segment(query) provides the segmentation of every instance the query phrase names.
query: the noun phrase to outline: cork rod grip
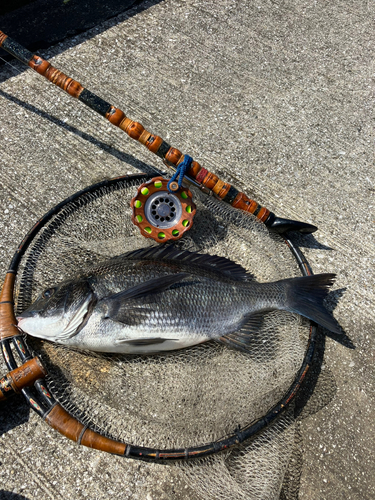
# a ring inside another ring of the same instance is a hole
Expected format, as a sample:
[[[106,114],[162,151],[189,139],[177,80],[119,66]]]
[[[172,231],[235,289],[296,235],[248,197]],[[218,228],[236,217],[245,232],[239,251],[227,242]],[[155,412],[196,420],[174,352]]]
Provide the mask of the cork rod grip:
[[[267,209],[260,206],[256,201],[252,200],[229,184],[219,178],[218,176],[202,167],[198,162],[193,161],[190,168],[187,173],[188,177],[194,179],[197,183],[211,191],[219,199],[225,201],[235,207],[253,214],[264,223],[272,213]],[[168,163],[176,167],[184,160],[184,155],[177,149],[172,147],[161,138],[147,131],[141,124],[130,119],[119,109],[112,106],[110,110],[105,116],[110,122],[126,132],[129,136],[142,144],[152,152],[160,157]]]
[[[47,61],[36,55],[33,55],[32,59],[29,61],[28,65],[37,72],[46,78],[52,83],[59,87],[73,97],[78,98],[84,89],[80,83],[69,77],[54,67]]]
[[[142,144],[153,153],[162,158],[168,164],[176,167],[184,160],[184,155],[177,149],[172,147],[160,137],[149,132],[139,123],[128,118],[122,110],[118,109],[86,89],[78,82],[66,75],[39,56],[34,55],[0,31],[0,46],[26,64],[53,83],[103,116],[114,125],[126,132],[129,136]],[[245,194],[240,192],[235,188],[204,168],[198,162],[193,161],[187,175],[203,187],[209,190],[218,198],[237,208],[253,214],[262,222],[266,222],[271,214],[269,210],[261,206],[255,201],[248,198]]]

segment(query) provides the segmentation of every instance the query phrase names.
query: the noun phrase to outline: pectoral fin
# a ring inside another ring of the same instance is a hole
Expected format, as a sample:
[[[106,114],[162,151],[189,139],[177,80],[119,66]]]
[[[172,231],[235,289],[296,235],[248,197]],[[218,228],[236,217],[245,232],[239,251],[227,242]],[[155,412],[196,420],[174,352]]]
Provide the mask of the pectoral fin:
[[[112,295],[103,300],[115,302],[141,298],[151,294],[160,293],[164,291],[172,285],[181,281],[189,275],[188,273],[177,273],[151,279],[134,286],[118,293]]]
[[[139,338],[137,339],[119,339],[114,342],[117,344],[127,344],[133,346],[147,346],[157,344],[162,344],[166,342],[167,341],[174,341],[178,339],[155,338]]]
[[[180,283],[185,278],[190,275],[187,273],[178,273],[155,278],[141,283],[118,293],[112,295],[101,300],[98,304],[105,309],[105,319],[111,319],[126,324],[136,324],[152,311],[152,304],[148,304],[144,305],[144,301],[139,300],[165,291],[173,285]]]

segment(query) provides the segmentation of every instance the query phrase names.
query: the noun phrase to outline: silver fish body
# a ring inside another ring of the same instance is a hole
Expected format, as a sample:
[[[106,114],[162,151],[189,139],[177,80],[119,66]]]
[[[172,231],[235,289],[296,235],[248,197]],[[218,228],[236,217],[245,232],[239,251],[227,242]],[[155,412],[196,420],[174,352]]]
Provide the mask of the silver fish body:
[[[333,281],[333,275],[320,275],[304,278],[294,278],[272,283],[256,283],[241,266],[224,258],[181,251],[172,246],[139,250],[117,257],[93,268],[87,273],[48,289],[18,318],[20,328],[28,334],[72,347],[102,352],[141,354],[172,350],[186,347],[210,340],[217,340],[246,351],[248,340],[259,327],[259,313],[275,309],[297,312],[340,334],[339,329],[334,319],[323,307],[322,302]]]

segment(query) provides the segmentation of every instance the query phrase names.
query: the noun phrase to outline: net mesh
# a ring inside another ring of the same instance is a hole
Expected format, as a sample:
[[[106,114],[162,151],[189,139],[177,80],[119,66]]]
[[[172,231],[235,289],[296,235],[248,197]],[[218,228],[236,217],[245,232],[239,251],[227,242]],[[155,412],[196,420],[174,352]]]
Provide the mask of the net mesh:
[[[184,464],[180,465],[190,484],[207,500],[225,500],[229,499],[240,500],[278,499],[286,470],[293,452],[294,428],[293,411],[291,407],[275,424],[249,442],[226,454],[216,455],[200,460],[195,463]]]
[[[191,447],[214,441],[262,417],[287,392],[304,358],[309,329],[306,321],[293,314],[276,311],[267,314],[261,330],[252,340],[250,354],[239,352],[213,342],[166,354],[145,356],[103,355],[74,351],[40,340],[29,338],[27,343],[40,356],[48,371],[49,388],[61,405],[83,423],[109,437],[137,445],[161,448]],[[140,181],[124,179],[110,186],[98,188],[69,203],[47,224],[33,241],[21,261],[16,288],[17,312],[22,312],[42,290],[76,274],[108,258],[134,249],[155,245],[152,240],[143,238],[131,221],[130,202]],[[300,275],[296,262],[281,237],[272,234],[251,215],[240,212],[192,188],[198,211],[192,228],[176,245],[184,249],[223,256],[242,264],[260,283]],[[231,452],[179,466],[204,498],[226,499],[223,481],[230,486],[231,498],[278,498],[282,481],[294,439],[294,419],[290,410],[254,439]]]

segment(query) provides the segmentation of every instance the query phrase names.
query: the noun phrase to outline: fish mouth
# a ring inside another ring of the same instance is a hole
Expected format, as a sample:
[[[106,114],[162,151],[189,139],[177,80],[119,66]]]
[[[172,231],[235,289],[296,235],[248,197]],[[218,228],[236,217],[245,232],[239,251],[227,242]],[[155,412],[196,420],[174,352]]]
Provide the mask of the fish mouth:
[[[22,312],[19,316],[16,316],[17,321],[19,322],[23,319],[28,318],[32,318],[36,316],[37,312],[38,311],[32,310],[30,310],[26,309],[26,310]]]
[[[44,332],[45,328],[41,328],[39,324],[35,325],[33,319],[37,320],[37,312],[29,312],[29,310],[26,314],[22,313],[23,314],[16,317],[17,321],[16,327],[20,332],[21,334],[28,335],[42,339],[51,340],[51,335]],[[56,323],[48,323],[48,331],[52,330],[55,324]]]

